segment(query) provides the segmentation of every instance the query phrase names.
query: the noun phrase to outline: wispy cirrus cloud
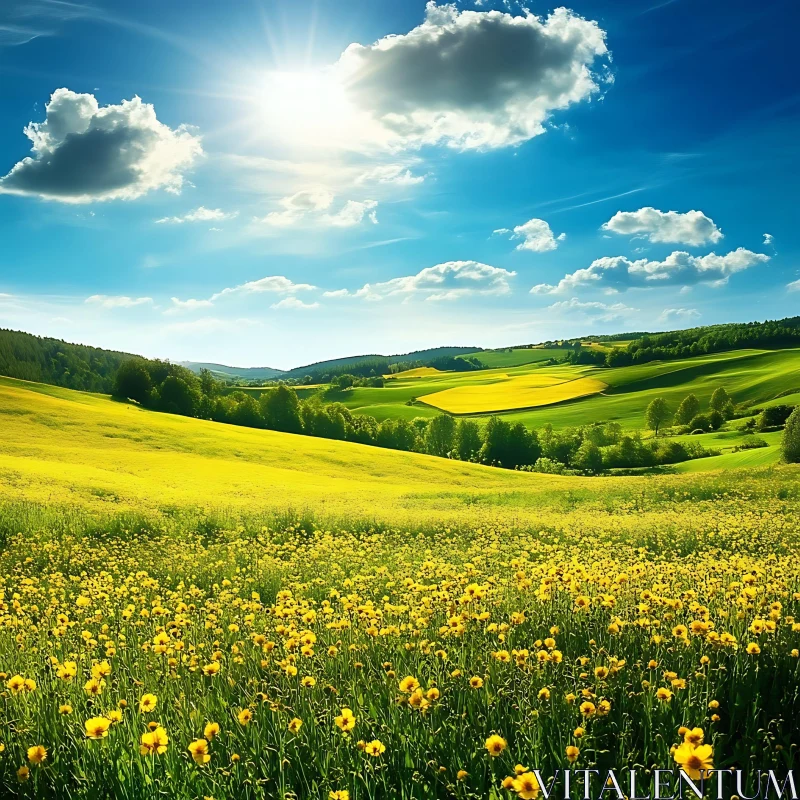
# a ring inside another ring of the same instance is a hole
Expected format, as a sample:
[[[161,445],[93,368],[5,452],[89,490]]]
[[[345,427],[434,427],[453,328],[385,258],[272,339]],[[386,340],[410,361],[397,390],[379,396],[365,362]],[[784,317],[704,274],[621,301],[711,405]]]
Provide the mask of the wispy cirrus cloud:
[[[130,308],[147,305],[153,305],[153,298],[149,297],[140,297],[136,298],[119,295],[115,296],[96,294],[84,299],[86,304],[98,306],[107,309]]]

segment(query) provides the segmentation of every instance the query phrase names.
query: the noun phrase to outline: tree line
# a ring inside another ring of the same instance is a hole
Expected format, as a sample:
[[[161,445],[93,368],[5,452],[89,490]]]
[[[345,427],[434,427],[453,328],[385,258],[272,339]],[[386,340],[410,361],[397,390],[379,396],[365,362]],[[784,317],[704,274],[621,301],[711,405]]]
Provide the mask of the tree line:
[[[132,400],[148,408],[231,424],[353,442],[392,449],[422,453],[505,468],[555,473],[569,471],[596,473],[610,468],[651,466],[678,462],[708,454],[700,445],[660,441],[644,441],[638,434],[626,435],[618,423],[596,424],[556,431],[549,424],[538,430],[530,430],[521,422],[512,423],[494,415],[483,427],[471,419],[456,420],[447,413],[428,418],[378,420],[368,415],[355,415],[341,403],[323,403],[319,395],[303,401],[292,387],[281,385],[263,392],[258,398],[241,391],[230,392],[205,369],[198,376],[183,367],[165,362],[135,358],[124,362],[117,373],[113,392],[118,398]]]

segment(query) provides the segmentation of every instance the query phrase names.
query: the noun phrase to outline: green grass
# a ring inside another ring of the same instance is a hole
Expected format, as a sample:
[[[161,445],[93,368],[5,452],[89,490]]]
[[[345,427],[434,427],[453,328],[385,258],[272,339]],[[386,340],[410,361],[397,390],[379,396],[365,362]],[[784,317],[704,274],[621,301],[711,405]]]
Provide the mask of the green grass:
[[[561,359],[566,354],[567,350],[556,348],[511,348],[505,349],[484,351],[473,355],[489,368],[513,367],[546,361],[552,358]]]

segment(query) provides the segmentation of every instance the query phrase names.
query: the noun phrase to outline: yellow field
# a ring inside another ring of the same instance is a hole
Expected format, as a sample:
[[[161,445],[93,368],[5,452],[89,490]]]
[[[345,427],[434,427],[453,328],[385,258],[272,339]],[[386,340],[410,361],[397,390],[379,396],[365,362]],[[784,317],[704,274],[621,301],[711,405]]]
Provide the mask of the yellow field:
[[[555,404],[602,392],[608,385],[594,378],[584,377],[566,381],[562,374],[555,373],[536,372],[489,384],[457,387],[419,397],[421,402],[452,414],[481,414],[530,408]]]
[[[445,372],[432,367],[421,367],[397,373],[382,376],[386,379],[397,379],[416,378],[436,376],[447,374]]]

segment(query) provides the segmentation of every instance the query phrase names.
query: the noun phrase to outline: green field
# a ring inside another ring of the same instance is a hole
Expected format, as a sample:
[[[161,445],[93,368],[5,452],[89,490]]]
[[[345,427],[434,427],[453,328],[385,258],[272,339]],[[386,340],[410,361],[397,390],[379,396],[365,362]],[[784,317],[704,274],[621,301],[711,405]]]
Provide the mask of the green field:
[[[552,358],[561,359],[565,354],[566,350],[558,348],[549,348],[532,347],[528,348],[513,348],[482,351],[474,356],[489,369],[508,367],[514,367],[546,361]]]
[[[505,418],[537,428],[549,423],[556,428],[579,426],[596,422],[616,421],[631,430],[644,429],[644,411],[653,397],[664,396],[674,410],[688,393],[695,393],[705,406],[717,386],[724,386],[732,396],[735,403],[759,408],[772,404],[797,402],[798,391],[782,397],[777,396],[800,387],[800,350],[740,350],[688,359],[612,369],[534,364],[405,380],[395,379],[383,388],[356,388],[328,394],[325,399],[342,403],[355,412],[372,415],[375,419],[433,417],[439,412],[423,404],[425,395],[460,387],[501,383],[529,375],[553,374],[565,379],[587,376],[595,378],[609,385],[603,393],[537,409],[506,413]],[[421,402],[408,405],[419,398]]]

